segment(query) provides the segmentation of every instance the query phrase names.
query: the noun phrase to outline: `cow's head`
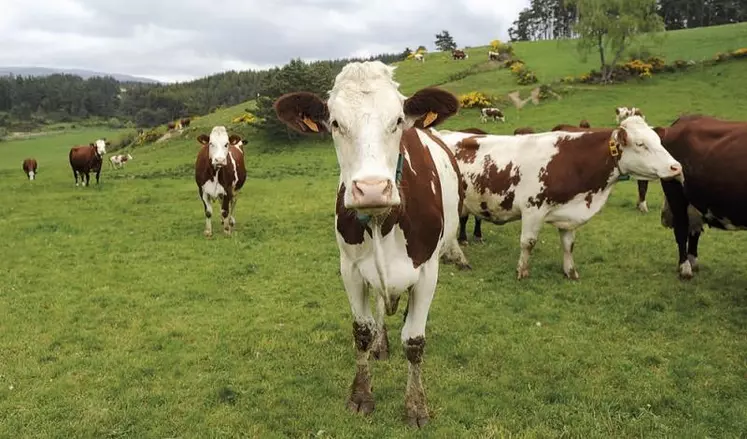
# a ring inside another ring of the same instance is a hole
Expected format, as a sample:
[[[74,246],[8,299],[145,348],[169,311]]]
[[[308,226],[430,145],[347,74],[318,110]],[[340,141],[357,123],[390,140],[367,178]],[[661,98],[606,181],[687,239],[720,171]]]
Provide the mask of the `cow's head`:
[[[645,118],[640,109],[635,107],[618,107],[614,110],[616,115],[615,120],[618,124],[627,118],[631,116],[639,116],[645,119]]]
[[[90,145],[95,147],[97,152],[100,156],[102,156],[106,154],[106,147],[110,145],[111,144],[104,139],[99,139],[94,142]]]
[[[633,115],[628,117],[621,122],[619,127],[613,131],[610,146],[612,153],[619,152],[619,166],[622,171],[640,180],[670,179],[680,176],[682,168],[680,163],[676,161],[662,145],[662,139],[664,135],[663,129],[650,127],[641,116]]]
[[[225,127],[223,126],[214,126],[209,136],[205,134],[199,135],[197,139],[202,145],[208,147],[209,158],[212,166],[219,168],[227,165],[228,154],[230,146],[235,146],[242,139],[237,135],[233,134],[229,136]]]
[[[278,118],[291,128],[302,133],[331,132],[334,142],[341,171],[341,181],[345,184],[344,203],[345,207],[359,210],[364,213],[375,214],[400,204],[400,195],[396,187],[395,177],[400,151],[400,143],[403,131],[412,127],[423,128],[437,125],[456,113],[459,107],[458,101],[451,93],[435,88],[424,88],[407,99],[398,90],[399,84],[393,80],[394,68],[379,61],[348,63],[337,76],[326,102],[314,94],[302,92],[288,94],[279,98],[274,105]]]

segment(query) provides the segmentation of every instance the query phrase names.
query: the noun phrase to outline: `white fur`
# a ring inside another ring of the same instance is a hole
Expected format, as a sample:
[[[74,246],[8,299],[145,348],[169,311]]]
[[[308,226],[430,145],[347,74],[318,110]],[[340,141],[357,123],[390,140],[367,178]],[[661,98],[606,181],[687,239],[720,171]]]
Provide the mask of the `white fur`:
[[[30,180],[34,180],[35,178],[35,172],[32,170],[30,170],[28,174],[29,181]]]
[[[98,154],[102,156],[106,154],[106,144],[105,140],[101,139],[97,139],[94,143],[97,149]]]
[[[228,152],[230,144],[228,132],[224,126],[214,126],[209,137],[209,156],[212,166],[225,166],[227,163]]]
[[[517,268],[519,279],[528,276],[528,259],[543,224],[548,222],[559,229],[564,250],[564,270],[567,276],[573,279],[578,278],[570,250],[575,237],[572,231],[589,221],[605,204],[613,186],[617,181],[620,174],[617,168],[612,170],[605,188],[591,196],[591,201],[588,206],[587,193],[581,193],[565,204],[553,205],[546,201],[536,208],[530,201],[545,189],[544,184],[539,177],[553,157],[558,153],[557,141],[562,138],[572,139],[582,137],[585,133],[549,132],[519,136],[501,135],[489,135],[477,138],[479,146],[473,163],[457,160],[467,185],[463,215],[468,213],[499,224],[522,219],[521,244],[522,249]],[[642,179],[659,173],[661,177],[668,177],[672,175],[669,165],[678,163],[661,146],[658,136],[638,116],[623,121],[631,144],[622,148],[619,165],[621,170]],[[509,190],[514,194],[513,205],[507,209],[500,206],[506,196],[494,194],[488,189],[483,195],[476,189],[474,178],[483,174],[488,157],[494,162],[498,170],[502,170],[512,163],[511,176],[520,175],[520,182]],[[441,137],[452,151],[456,152],[456,146],[461,140],[475,136],[468,133],[441,131]],[[487,218],[482,215],[481,203],[486,203],[491,216]],[[635,146],[635,142],[644,142],[645,146]]]
[[[425,58],[423,54],[421,53],[417,53],[413,56],[415,60],[422,62],[424,62]]]

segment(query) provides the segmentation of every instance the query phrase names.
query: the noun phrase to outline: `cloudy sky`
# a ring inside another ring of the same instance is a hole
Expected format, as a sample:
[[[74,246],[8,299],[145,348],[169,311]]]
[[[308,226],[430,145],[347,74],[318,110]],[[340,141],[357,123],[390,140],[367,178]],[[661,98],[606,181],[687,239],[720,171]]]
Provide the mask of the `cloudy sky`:
[[[460,46],[483,45],[496,38],[507,40],[507,29],[530,0],[0,0],[0,66],[34,66],[84,69],[144,76],[164,81],[183,81],[231,69],[264,68],[285,63],[296,56],[306,60],[335,58],[401,51],[406,47],[414,48],[422,44],[433,50],[434,34],[446,28]]]

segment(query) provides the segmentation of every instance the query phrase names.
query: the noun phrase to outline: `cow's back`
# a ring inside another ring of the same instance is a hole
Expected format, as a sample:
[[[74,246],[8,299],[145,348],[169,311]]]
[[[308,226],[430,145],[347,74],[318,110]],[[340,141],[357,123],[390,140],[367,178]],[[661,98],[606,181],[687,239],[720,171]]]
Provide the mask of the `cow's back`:
[[[96,156],[92,146],[75,146],[70,149],[69,156],[69,161],[71,166],[74,170],[86,172],[93,168],[94,164],[94,159]]]

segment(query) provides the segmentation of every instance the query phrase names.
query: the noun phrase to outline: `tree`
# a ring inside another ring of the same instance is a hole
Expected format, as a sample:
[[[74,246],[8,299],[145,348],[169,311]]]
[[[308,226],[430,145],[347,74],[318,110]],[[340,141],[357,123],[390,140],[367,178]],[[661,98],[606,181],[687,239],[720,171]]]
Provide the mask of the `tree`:
[[[447,30],[443,30],[442,32],[436,35],[435,46],[440,50],[445,52],[453,50],[457,48],[457,45],[452,37]]]
[[[609,81],[615,66],[629,46],[642,35],[663,31],[664,27],[662,19],[656,12],[656,0],[569,0],[569,4],[575,5],[578,12],[578,20],[573,28],[580,36],[578,48],[581,53],[586,55],[592,52],[598,52],[600,59],[600,66],[603,82]]]

